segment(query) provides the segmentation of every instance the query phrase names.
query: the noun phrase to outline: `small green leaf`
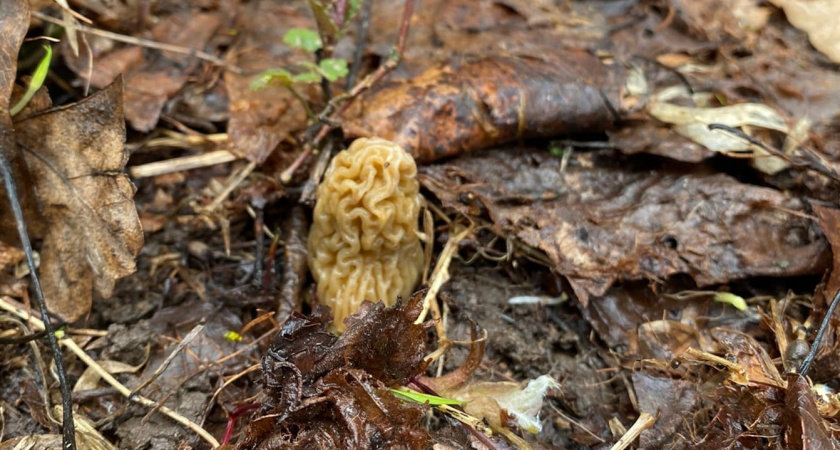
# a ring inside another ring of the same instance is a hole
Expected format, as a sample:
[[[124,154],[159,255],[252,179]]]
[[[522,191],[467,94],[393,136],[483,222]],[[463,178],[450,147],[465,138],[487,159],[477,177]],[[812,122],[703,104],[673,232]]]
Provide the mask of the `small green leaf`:
[[[10,113],[13,116],[19,113],[27,105],[34,95],[42,86],[49,70],[52,53],[51,47],[45,44],[44,48],[46,53],[39,63],[33,75],[30,83],[25,94],[14,107],[11,108]]]
[[[317,73],[313,72],[303,72],[293,76],[293,81],[299,83],[308,83],[306,84],[319,83],[321,80],[321,75]]]
[[[327,79],[332,82],[333,82],[347,75],[348,71],[347,61],[340,59],[328,58],[322,60],[319,65],[319,72]]]
[[[294,81],[291,73],[284,69],[268,69],[260,74],[251,82],[249,86],[251,90],[259,90],[265,88],[267,85],[272,84],[287,87],[291,85]]]
[[[746,301],[741,297],[737,295],[731,293],[725,292],[717,292],[714,296],[714,300],[718,302],[730,304],[737,309],[742,311],[747,310],[748,307]]]
[[[445,398],[437,396],[425,394],[404,388],[398,388],[396,389],[390,389],[391,392],[402,399],[423,404],[427,403],[432,406],[447,405],[462,405],[466,403],[458,400]]]
[[[284,35],[283,42],[292,47],[302,49],[308,52],[313,53],[323,47],[321,39],[317,33],[311,30],[302,28],[292,28]]]

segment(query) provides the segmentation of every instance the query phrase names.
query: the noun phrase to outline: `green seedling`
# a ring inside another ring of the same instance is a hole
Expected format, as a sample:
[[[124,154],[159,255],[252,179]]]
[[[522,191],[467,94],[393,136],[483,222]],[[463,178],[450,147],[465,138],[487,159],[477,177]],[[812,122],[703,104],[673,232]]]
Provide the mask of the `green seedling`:
[[[741,297],[737,295],[731,293],[725,292],[717,292],[714,296],[714,301],[729,304],[741,311],[745,311],[748,307],[746,301]]]
[[[19,102],[11,108],[10,113],[13,116],[22,111],[32,98],[36,92],[40,89],[44,82],[48,73],[51,61],[52,51],[50,46],[46,45],[44,47],[46,53],[39,63],[33,75],[26,92]]]

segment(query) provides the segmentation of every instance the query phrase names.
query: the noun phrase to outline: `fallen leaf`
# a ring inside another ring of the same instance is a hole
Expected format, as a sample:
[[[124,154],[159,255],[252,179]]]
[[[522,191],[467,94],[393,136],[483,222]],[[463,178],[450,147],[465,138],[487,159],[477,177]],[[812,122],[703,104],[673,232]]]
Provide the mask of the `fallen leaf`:
[[[374,304],[366,301],[357,313],[346,320],[347,330],[340,338],[326,330],[332,318],[327,307],[318,306],[308,318],[295,311],[283,325],[262,361],[262,371],[265,400],[246,430],[245,437],[236,447],[241,450],[263,448],[270,443],[275,448],[408,448],[413,449],[428,448],[431,444],[430,434],[420,426],[427,406],[398,399],[388,388],[405,384],[409,378],[420,374],[425,368],[425,328],[413,323],[422,308],[423,295],[414,295],[409,302],[388,308],[381,302]]]
[[[799,29],[807,33],[813,46],[836,63],[840,63],[840,28],[832,18],[840,16],[840,3],[833,0],[770,0],[771,3],[783,9],[790,23]]]
[[[263,162],[281,141],[290,137],[292,132],[302,129],[306,123],[306,112],[300,101],[285,87],[270,85],[254,91],[250,85],[260,72],[274,68],[288,68],[292,62],[310,61],[313,55],[292,48],[282,42],[284,34],[289,28],[311,28],[315,23],[306,15],[307,8],[302,2],[280,3],[269,0],[261,0],[247,4],[236,25],[241,35],[227,54],[227,62],[243,69],[245,73],[239,74],[228,71],[224,74],[229,97],[230,119],[228,125],[228,133],[235,146],[235,153],[252,161]],[[308,85],[294,85],[305,98],[310,90]]]
[[[88,78],[93,87],[102,88],[110,84],[120,75],[124,73],[124,110],[126,119],[133,128],[145,132],[153,130],[167,101],[178,93],[199,65],[198,60],[194,56],[156,50],[144,50],[136,46],[113,48],[113,41],[101,41],[97,39],[91,50],[86,49],[78,58],[65,53],[65,61],[81,78]],[[202,51],[221,23],[219,11],[200,13],[187,9],[162,18],[153,29],[139,35],[161,43]]]
[[[834,440],[826,429],[823,418],[819,415],[809,383],[801,374],[792,373],[787,375],[787,390],[785,394],[784,413],[786,448],[793,450],[833,450],[837,448],[836,440]]]
[[[27,31],[29,22],[29,12],[28,3],[24,1],[5,1],[0,4],[0,35],[5,37],[0,40],[0,151],[3,157],[10,162],[15,179],[19,199],[23,208],[37,204],[34,191],[23,157],[14,141],[14,129],[9,111],[17,70],[17,62],[18,52]],[[0,220],[0,239],[12,245],[19,243],[17,229],[14,220]],[[11,209],[5,189],[1,188],[3,193],[0,197],[0,216],[6,218],[11,217]],[[28,220],[30,232],[42,229],[40,222],[35,220]],[[33,212],[29,209],[27,216],[32,218]]]
[[[576,154],[564,169],[562,161],[544,151],[511,149],[486,153],[420,169],[420,182],[447,205],[467,214],[487,212],[494,223],[495,232],[502,236],[514,236],[526,244],[546,252],[556,272],[568,278],[580,301],[586,306],[590,295],[603,296],[615,280],[634,279],[660,280],[676,274],[688,274],[700,287],[756,275],[785,276],[820,272],[825,268],[828,248],[825,239],[814,231],[810,222],[787,211],[802,211],[802,202],[771,189],[743,184],[726,175],[697,172],[657,171],[640,163],[635,169],[630,159],[619,158],[614,152]]]
[[[587,53],[568,50],[552,56],[530,57],[492,56],[480,58],[455,58],[431,68],[411,79],[386,82],[369,94],[364,96],[350,108],[342,125],[345,133],[353,137],[381,137],[398,143],[418,161],[427,162],[528,137],[549,137],[561,134],[604,131],[617,119],[619,75]]]
[[[718,41],[728,38],[733,38],[743,42],[765,26],[771,13],[771,8],[758,6],[761,2],[757,0],[707,0],[702,2],[689,0],[674,0],[672,6],[686,23],[690,31],[711,41]]]
[[[778,157],[768,155],[765,150],[750,143],[742,138],[721,130],[713,130],[708,127],[712,124],[720,124],[732,127],[746,127],[759,128],[781,132],[786,135],[803,134],[795,133],[778,111],[764,104],[758,103],[745,103],[726,106],[712,107],[698,105],[694,106],[682,106],[671,102],[672,97],[687,93],[682,85],[675,89],[667,88],[654,95],[654,100],[647,105],[647,112],[653,117],[671,126],[674,132],[714,152],[727,153],[752,154],[756,158],[751,161],[756,168],[768,174],[773,175],[790,167],[788,162]],[[704,97],[696,94],[692,97]],[[801,138],[796,142],[802,142]]]
[[[607,132],[611,143],[623,153],[628,154],[645,153],[663,156],[680,161],[697,163],[714,156],[714,152],[677,133],[667,126],[649,120],[637,122],[625,123],[617,130]]]
[[[703,399],[694,382],[685,380],[675,379],[665,376],[658,376],[635,370],[632,374],[632,381],[638,404],[638,412],[647,413],[658,418],[656,424],[651,428],[642,432],[639,438],[639,448],[649,449],[658,448],[667,448],[678,443],[687,444],[686,440],[679,431],[683,431],[686,418],[686,412],[693,411],[702,405]]]
[[[25,155],[48,228],[45,233],[42,251],[41,278],[49,309],[70,323],[89,313],[93,287],[104,297],[110,297],[116,280],[135,271],[134,259],[143,243],[142,229],[132,199],[135,189],[124,170],[128,156],[123,146],[125,131],[122,110],[122,80],[118,79],[109,87],[77,103],[50,110],[15,123],[17,141]]]
[[[464,406],[465,412],[475,417],[484,419],[497,429],[510,425],[502,422],[502,418],[510,416],[514,424],[524,431],[534,434],[538,433],[543,429],[539,420],[539,414],[543,405],[543,399],[548,389],[556,389],[560,386],[551,376],[543,375],[530,381],[524,386],[511,382],[469,382],[454,390],[440,392],[444,396],[466,402]]]

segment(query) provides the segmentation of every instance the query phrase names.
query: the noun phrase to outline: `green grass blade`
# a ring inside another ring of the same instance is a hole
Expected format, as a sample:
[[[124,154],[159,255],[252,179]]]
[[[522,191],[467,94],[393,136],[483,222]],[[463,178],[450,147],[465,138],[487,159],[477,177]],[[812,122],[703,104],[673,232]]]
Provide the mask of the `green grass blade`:
[[[13,116],[19,113],[27,105],[34,95],[42,86],[46,78],[50,65],[52,53],[51,47],[45,44],[44,48],[46,53],[39,63],[33,75],[30,83],[25,94],[15,106],[10,111],[11,115]]]
[[[449,405],[463,405],[465,402],[453,399],[445,398],[437,396],[425,394],[403,388],[392,389],[389,390],[398,397],[410,401],[423,404],[427,403],[432,406]]]

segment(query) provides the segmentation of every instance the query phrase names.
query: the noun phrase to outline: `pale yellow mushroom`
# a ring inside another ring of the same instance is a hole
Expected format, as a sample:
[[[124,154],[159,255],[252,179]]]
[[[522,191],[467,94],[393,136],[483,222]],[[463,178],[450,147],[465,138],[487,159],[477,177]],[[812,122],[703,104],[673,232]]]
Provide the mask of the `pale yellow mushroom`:
[[[394,304],[399,296],[407,299],[415,288],[421,273],[424,260],[417,232],[420,207],[419,184],[416,178],[416,165],[412,157],[395,143],[379,138],[363,138],[355,140],[348,149],[337,154],[333,159],[319,187],[313,220],[308,240],[308,259],[310,269],[316,282],[319,301],[331,307],[336,330],[341,332],[345,330],[344,320],[358,309],[364,300],[383,301],[389,306]]]

